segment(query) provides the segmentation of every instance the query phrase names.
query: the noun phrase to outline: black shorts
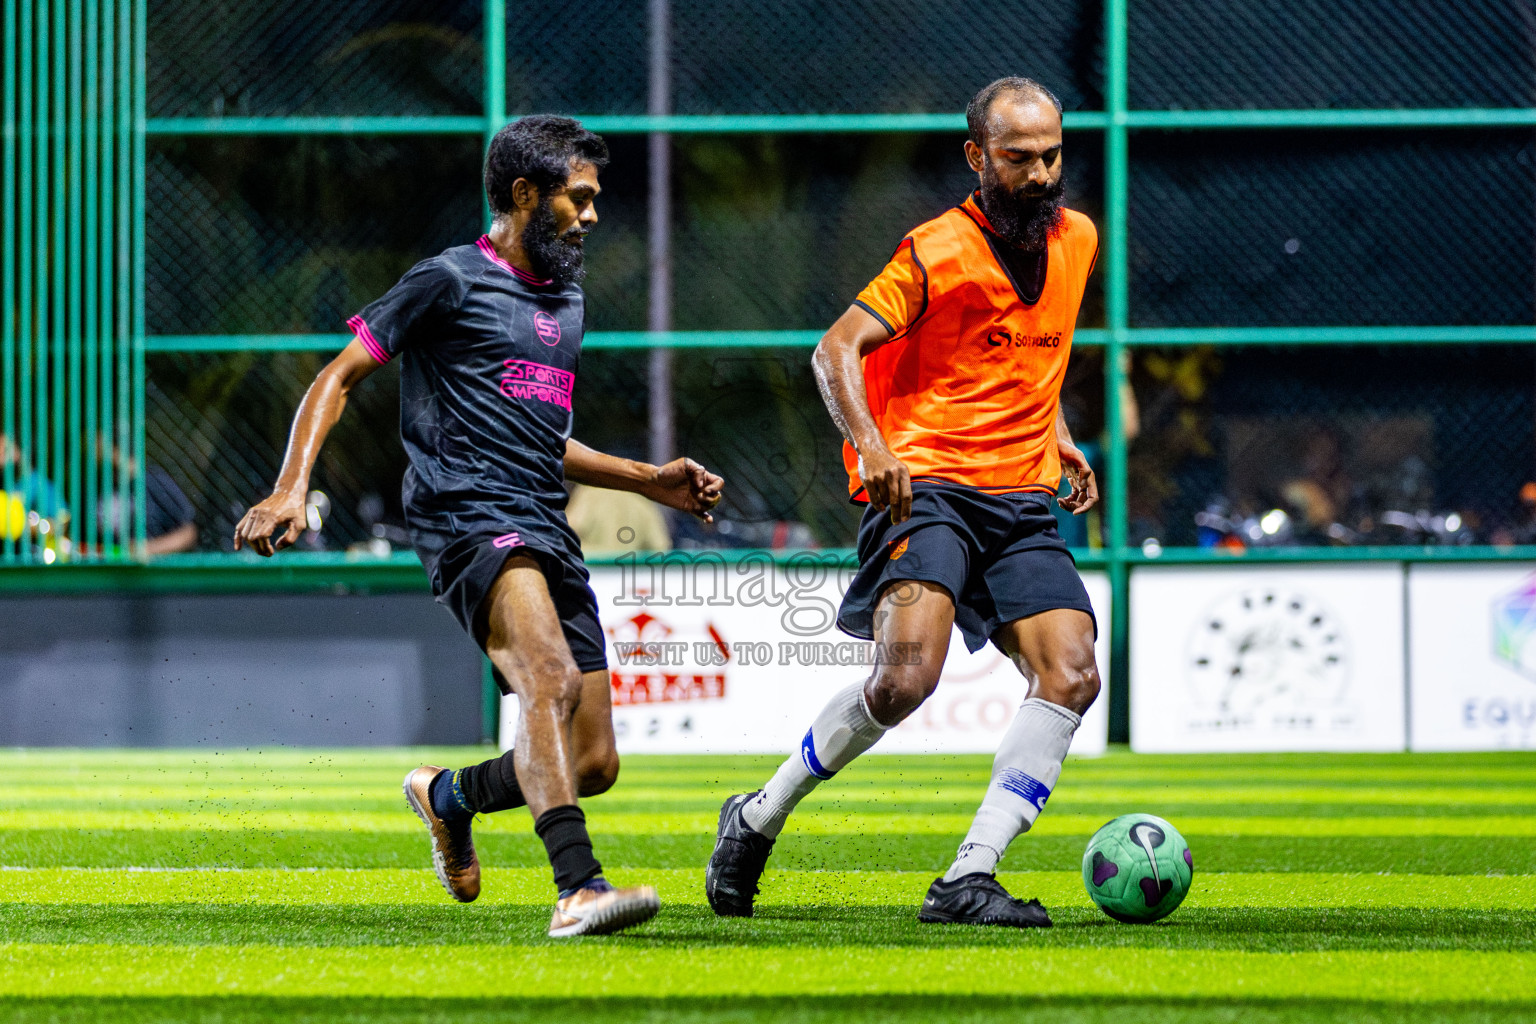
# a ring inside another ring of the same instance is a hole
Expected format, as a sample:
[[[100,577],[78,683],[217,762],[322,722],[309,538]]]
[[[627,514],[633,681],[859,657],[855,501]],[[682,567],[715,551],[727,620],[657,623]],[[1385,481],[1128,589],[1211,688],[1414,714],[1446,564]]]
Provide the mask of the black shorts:
[[[1073,559],[1058,532],[1047,495],[1031,493],[995,495],[960,485],[914,482],[911,518],[894,526],[888,513],[866,508],[858,534],[859,568],[839,608],[838,625],[843,631],[860,638],[873,639],[873,616],[881,595],[889,584],[899,581],[926,581],[944,586],[956,604],[956,622],[970,651],[980,650],[1002,624],[1050,610],[1075,608],[1093,616],[1093,610]]]
[[[589,575],[581,559],[557,538],[544,541],[524,533],[495,535],[483,533],[460,536],[438,546],[438,536],[413,533],[416,549],[425,567],[436,600],[445,606],[484,651],[487,641],[488,623],[485,599],[508,558],[516,554],[532,557],[542,569],[566,640],[578,670],[584,673],[607,668],[605,640],[599,619],[596,598],[588,583]],[[495,677],[504,694],[511,691],[498,670]]]

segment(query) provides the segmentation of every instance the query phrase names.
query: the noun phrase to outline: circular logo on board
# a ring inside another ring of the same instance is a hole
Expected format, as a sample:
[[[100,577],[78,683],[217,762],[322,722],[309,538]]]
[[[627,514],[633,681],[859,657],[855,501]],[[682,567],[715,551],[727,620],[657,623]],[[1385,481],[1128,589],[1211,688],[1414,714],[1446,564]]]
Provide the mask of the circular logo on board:
[[[533,320],[536,333],[542,342],[547,346],[557,346],[561,339],[561,329],[558,320],[547,312],[539,311],[534,313]]]
[[[1332,611],[1310,594],[1270,587],[1256,587],[1230,594],[1210,607],[1189,636],[1186,671],[1200,705],[1221,714],[1243,715],[1280,709],[1315,710],[1337,704],[1343,697],[1350,678],[1350,659],[1344,628]]]

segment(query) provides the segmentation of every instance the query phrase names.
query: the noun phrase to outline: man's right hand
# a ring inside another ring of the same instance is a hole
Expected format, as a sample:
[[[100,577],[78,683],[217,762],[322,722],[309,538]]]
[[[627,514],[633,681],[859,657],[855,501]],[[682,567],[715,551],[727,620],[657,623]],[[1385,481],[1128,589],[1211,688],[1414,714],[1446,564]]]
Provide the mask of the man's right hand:
[[[295,493],[278,492],[251,508],[236,526],[233,545],[238,552],[245,544],[265,558],[294,543],[307,526],[304,490]]]
[[[878,512],[890,509],[892,524],[898,524],[910,518],[912,499],[910,474],[908,467],[882,444],[867,454],[859,453],[859,473],[869,501]]]

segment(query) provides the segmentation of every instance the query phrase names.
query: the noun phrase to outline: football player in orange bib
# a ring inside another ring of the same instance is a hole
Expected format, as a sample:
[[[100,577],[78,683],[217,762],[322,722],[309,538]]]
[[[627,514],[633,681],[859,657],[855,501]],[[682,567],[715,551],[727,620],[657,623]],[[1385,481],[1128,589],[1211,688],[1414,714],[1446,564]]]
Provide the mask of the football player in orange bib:
[[[1027,78],[1005,78],[984,87],[968,105],[965,156],[980,185],[962,204],[910,231],[882,272],[823,337],[813,360],[823,397],[843,435],[852,500],[866,504],[858,539],[859,570],[839,611],[840,628],[877,644],[874,674],[838,693],[814,720],[801,745],[761,790],[726,800],[706,878],[707,898],[718,915],[749,917],[771,846],[797,803],[917,709],[934,692],[955,625],[973,652],[990,641],[1010,657],[1027,682],[1028,695],[1000,744],[985,797],[950,869],[932,884],[918,914],[922,922],[1041,927],[1052,923],[1039,901],[1014,899],[995,879],[996,866],[1011,841],[1032,826],[1055,786],[1072,737],[1100,687],[1094,656],[1096,625],[1089,599],[1049,507],[1064,473],[1072,485],[1061,506],[1080,515],[1098,500],[1094,473],[1068,433],[1058,402],[1079,307],[1097,252],[1097,231],[1086,215],[1063,208],[1061,110],[1055,95]]]

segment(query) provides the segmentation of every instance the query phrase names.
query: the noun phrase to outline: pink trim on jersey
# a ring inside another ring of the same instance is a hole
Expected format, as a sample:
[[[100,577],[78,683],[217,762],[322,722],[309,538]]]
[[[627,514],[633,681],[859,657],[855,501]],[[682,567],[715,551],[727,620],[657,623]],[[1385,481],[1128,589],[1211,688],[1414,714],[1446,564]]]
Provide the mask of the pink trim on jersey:
[[[538,286],[546,286],[552,283],[552,279],[540,279],[514,266],[499,256],[490,242],[488,235],[483,235],[477,241],[477,245],[484,255],[493,262],[526,283]]]
[[[365,348],[374,359],[381,364],[387,364],[391,359],[376,340],[366,322],[358,314],[347,321],[347,326],[352,329]]]

